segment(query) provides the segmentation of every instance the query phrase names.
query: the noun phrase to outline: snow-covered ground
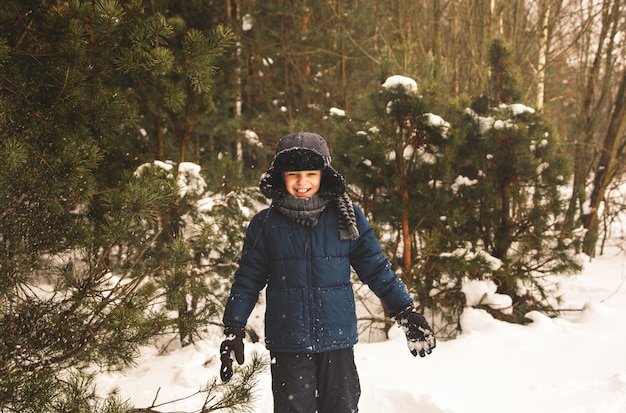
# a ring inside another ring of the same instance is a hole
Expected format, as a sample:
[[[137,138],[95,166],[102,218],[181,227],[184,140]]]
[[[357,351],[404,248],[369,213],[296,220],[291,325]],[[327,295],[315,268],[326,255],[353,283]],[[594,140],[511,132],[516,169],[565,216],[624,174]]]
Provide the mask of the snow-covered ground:
[[[439,343],[434,352],[425,358],[413,358],[407,349],[402,332],[394,326],[390,340],[377,343],[359,343],[355,349],[362,389],[360,413],[414,413],[529,413],[626,413],[626,255],[616,247],[610,247],[604,254],[585,264],[584,273],[563,280],[561,287],[565,301],[560,307],[579,311],[568,311],[554,320],[534,312],[527,315],[535,321],[528,326],[512,325],[494,319],[482,310],[466,309],[462,322],[465,331],[456,340]],[[192,345],[159,357],[154,349],[146,349],[137,367],[122,374],[102,374],[96,383],[104,389],[119,386],[121,396],[139,407],[151,406],[158,392],[157,401],[167,401],[185,397],[196,392],[209,380],[218,375],[218,349],[222,336],[216,334]],[[269,371],[261,377],[254,413],[271,413],[272,409]],[[202,401],[193,398],[162,407],[163,411],[198,411]],[[263,345],[247,343],[246,349],[248,360],[252,351],[265,352]]]

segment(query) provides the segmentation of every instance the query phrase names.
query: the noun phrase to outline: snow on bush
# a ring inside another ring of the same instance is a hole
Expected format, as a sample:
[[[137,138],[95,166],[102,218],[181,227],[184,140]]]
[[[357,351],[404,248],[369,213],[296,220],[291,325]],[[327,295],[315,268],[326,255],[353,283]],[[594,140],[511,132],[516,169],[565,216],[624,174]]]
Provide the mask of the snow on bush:
[[[399,75],[394,75],[389,77],[388,77],[382,85],[383,89],[392,89],[398,87],[402,87],[407,93],[412,94],[416,94],[418,91],[417,83],[414,79],[407,77]]]

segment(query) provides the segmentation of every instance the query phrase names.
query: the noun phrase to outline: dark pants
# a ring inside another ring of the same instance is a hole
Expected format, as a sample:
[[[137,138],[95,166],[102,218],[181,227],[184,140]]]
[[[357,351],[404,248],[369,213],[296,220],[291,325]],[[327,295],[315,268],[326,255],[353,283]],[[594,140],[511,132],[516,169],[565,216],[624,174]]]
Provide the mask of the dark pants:
[[[358,412],[358,402],[360,395],[360,384],[354,360],[354,353],[352,347],[323,353],[271,353],[271,359],[272,387],[275,413],[353,413]]]

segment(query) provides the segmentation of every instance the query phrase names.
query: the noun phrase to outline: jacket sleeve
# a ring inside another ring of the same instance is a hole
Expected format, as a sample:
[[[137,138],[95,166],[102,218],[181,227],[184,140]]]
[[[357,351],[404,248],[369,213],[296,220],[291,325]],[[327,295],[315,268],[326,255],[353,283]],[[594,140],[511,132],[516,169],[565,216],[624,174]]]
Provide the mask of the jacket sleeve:
[[[391,268],[389,260],[384,257],[380,243],[376,237],[373,229],[360,209],[355,204],[354,208],[360,235],[351,248],[350,262],[362,282],[366,284],[383,303],[389,313],[412,303],[412,299],[405,284]]]
[[[269,263],[263,233],[263,225],[268,209],[257,214],[250,223],[247,230],[238,269],[235,273],[230,295],[226,303],[223,318],[224,325],[228,327],[244,327],[258,299],[259,294],[267,282]]]

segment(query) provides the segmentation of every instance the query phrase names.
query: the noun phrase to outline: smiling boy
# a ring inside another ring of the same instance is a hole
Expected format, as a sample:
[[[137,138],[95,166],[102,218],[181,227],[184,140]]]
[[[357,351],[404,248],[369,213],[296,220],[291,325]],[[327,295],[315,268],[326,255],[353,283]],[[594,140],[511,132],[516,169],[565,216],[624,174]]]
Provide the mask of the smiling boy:
[[[321,183],[321,170],[307,170],[305,171],[289,171],[284,173],[283,175],[287,192],[295,198],[308,198],[316,195],[319,190]]]
[[[272,358],[271,371],[275,413],[342,413],[357,412],[361,388],[352,350],[358,339],[354,294],[351,282],[351,266],[359,277],[381,300],[390,314],[405,331],[409,348],[413,356],[430,354],[436,343],[433,332],[423,316],[416,311],[407,288],[392,270],[370,225],[361,210],[351,202],[346,192],[344,179],[331,165],[331,157],[325,140],[318,134],[302,132],[286,135],[279,141],[272,165],[261,178],[260,187],[263,194],[272,201],[271,206],[255,215],[248,227],[240,260],[223,317],[226,338],[221,345],[221,379],[228,382],[232,375],[232,353],[239,364],[244,362],[243,340],[246,323],[262,289],[266,286],[265,342]]]

